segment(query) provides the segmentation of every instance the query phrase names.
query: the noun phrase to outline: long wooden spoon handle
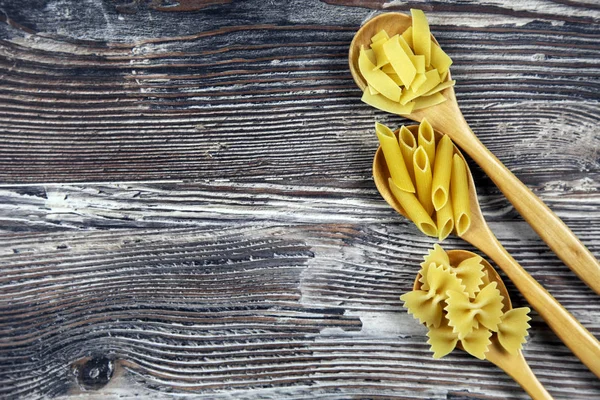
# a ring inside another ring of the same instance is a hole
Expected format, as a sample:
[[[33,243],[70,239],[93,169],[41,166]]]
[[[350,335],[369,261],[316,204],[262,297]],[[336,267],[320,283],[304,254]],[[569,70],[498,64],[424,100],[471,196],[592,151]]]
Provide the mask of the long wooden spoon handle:
[[[489,256],[507,275],[531,305],[563,342],[596,376],[600,378],[600,342],[544,288],[528,273],[522,268],[497,240],[491,231],[488,231],[489,235],[481,234],[465,235],[464,238]]]
[[[600,263],[556,214],[494,156],[479,140],[471,130],[459,110],[457,119],[450,118],[451,122],[439,127],[434,127],[447,134],[466,152],[467,152],[494,182],[516,209],[538,234],[567,266],[584,282],[598,294],[600,294]]]
[[[533,400],[552,400],[552,397],[537,378],[520,352],[514,355],[508,355],[508,353],[499,353],[497,349],[493,349],[485,356],[489,357],[489,360],[502,369],[509,375],[530,395]],[[502,355],[494,357],[494,354],[489,354],[492,352],[495,352]],[[502,352],[501,348],[499,351]]]

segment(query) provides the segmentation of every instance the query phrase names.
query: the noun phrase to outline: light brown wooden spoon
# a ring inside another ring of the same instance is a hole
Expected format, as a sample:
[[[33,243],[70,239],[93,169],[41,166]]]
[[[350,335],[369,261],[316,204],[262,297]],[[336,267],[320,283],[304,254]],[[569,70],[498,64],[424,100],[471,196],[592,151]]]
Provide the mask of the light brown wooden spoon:
[[[520,349],[517,354],[511,354],[504,349],[499,342],[495,333],[491,338],[491,344],[488,351],[485,354],[486,359],[494,364],[504,371],[516,381],[534,400],[543,399],[553,399],[550,395],[539,381],[530,368]],[[496,271],[487,261],[482,259],[482,264],[490,282],[497,282],[497,288],[503,297],[503,313],[512,309],[512,304],[507,290],[501,278]],[[463,261],[469,258],[476,256],[476,254],[465,250],[451,250],[447,252],[451,265],[458,265]],[[422,284],[420,280],[421,275],[418,273],[413,286],[413,290],[419,290]],[[459,340],[457,347],[464,350]]]
[[[600,342],[542,286],[518,264],[516,260],[508,253],[497,239],[487,224],[480,209],[473,179],[467,165],[469,184],[469,190],[471,214],[471,226],[461,237],[489,256],[506,274],[531,305],[540,315],[557,335],[571,350],[593,373],[600,378]],[[374,180],[378,190],[387,203],[391,205],[395,210],[406,217],[406,213],[393,195],[388,185],[389,171],[380,146],[375,155],[373,163],[373,172]],[[418,132],[418,125],[407,127],[416,136]],[[464,160],[463,156],[455,145],[455,153],[459,154]],[[438,141],[441,136],[440,132],[435,132]]]
[[[467,124],[458,106],[454,90],[451,86],[442,92],[448,100],[438,105],[427,108],[402,116],[419,122],[426,117],[434,129],[446,134],[470,156],[485,171],[515,208],[565,264],[575,272],[578,277],[597,293],[600,294],[600,263],[556,214],[555,214],[526,186],[499,161],[479,140]],[[354,37],[349,50],[349,60],[350,70],[357,85],[364,91],[367,86],[359,71],[358,64],[358,57],[361,45],[368,47],[372,36],[384,28],[390,36],[400,34],[411,25],[411,16],[399,13],[386,13],[373,18],[361,27]],[[451,79],[449,72],[447,80]]]

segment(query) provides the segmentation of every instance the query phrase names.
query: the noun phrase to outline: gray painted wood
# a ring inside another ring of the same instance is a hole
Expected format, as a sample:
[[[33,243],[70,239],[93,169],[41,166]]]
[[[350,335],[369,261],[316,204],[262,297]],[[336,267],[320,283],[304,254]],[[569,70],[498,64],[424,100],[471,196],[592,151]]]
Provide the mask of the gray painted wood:
[[[270,399],[427,398],[527,398],[523,391],[497,367],[456,351],[442,360],[432,360],[423,328],[402,309],[399,296],[410,289],[421,257],[433,243],[391,210],[379,196],[371,179],[371,162],[377,143],[372,129],[375,119],[394,126],[408,122],[363,105],[347,68],[347,46],[361,23],[381,11],[409,11],[405,2],[335,0],[278,2],[213,0],[137,1],[0,0],[0,349],[0,398],[122,399],[141,398]],[[456,92],[465,116],[482,141],[571,227],[592,252],[600,258],[600,173],[599,156],[600,10],[594,1],[494,0],[483,3],[435,2],[414,3],[428,12],[435,35],[455,61]],[[546,247],[476,166],[472,166],[485,218],[509,252],[598,338],[600,334],[600,300]],[[532,368],[556,399],[600,398],[600,383],[533,313],[532,329],[524,353]],[[507,285],[516,306],[527,305],[510,281]],[[453,237],[444,243],[449,248],[474,249]]]

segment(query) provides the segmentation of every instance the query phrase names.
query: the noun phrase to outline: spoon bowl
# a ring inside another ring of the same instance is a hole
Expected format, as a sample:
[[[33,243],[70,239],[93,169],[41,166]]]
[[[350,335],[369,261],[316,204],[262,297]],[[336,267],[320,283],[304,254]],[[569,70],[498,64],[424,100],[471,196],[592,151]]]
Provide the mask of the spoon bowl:
[[[486,254],[500,267],[532,306],[546,322],[557,335],[572,351],[596,376],[600,377],[600,343],[594,336],[527,272],[516,261],[503,247],[492,232],[484,218],[480,208],[471,172],[467,165],[469,192],[469,200],[471,212],[471,224],[469,228],[461,237]],[[396,199],[388,185],[388,179],[390,175],[381,147],[375,153],[373,164],[373,175],[376,186],[384,200],[398,212],[408,218],[405,211]],[[408,126],[408,130],[417,138],[418,126]],[[437,143],[442,135],[438,131],[434,131]],[[459,149],[455,145],[455,153],[464,158]],[[516,376],[511,375],[520,383]],[[399,135],[397,130],[394,134]]]
[[[448,101],[400,116],[419,122],[426,118],[434,129],[446,134],[476,162],[494,182],[515,208],[549,246],[577,276],[600,295],[600,263],[563,222],[528,188],[515,176],[482,144],[466,122],[458,105],[453,87],[448,87],[441,92]],[[357,31],[351,43],[349,51],[349,68],[356,84],[363,92],[367,86],[358,67],[358,59],[361,46],[369,47],[372,36],[384,29],[390,36],[401,33],[412,24],[412,17],[401,13],[385,13],[372,18]],[[446,79],[451,80],[450,71]],[[436,42],[435,38],[431,36],[432,40]]]

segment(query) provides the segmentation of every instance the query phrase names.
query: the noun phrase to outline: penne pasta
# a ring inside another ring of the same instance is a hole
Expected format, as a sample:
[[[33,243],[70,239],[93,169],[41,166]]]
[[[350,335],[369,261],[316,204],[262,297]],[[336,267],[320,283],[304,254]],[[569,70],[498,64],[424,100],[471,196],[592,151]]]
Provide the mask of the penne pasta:
[[[399,144],[397,139],[393,132],[386,126],[377,122],[375,126],[377,136],[379,140],[385,159],[387,165],[390,172],[391,178],[396,185],[403,191],[414,193],[415,189],[405,164]]]
[[[440,241],[444,240],[453,231],[454,227],[454,218],[451,198],[449,196],[444,206],[440,209],[436,211],[436,216],[438,231],[438,237]]]
[[[429,162],[433,169],[435,158],[435,147],[436,149],[435,137],[433,129],[430,123],[429,123],[424,117],[419,126],[418,131],[418,145],[423,147],[428,157]]]
[[[438,211],[444,207],[448,201],[449,197],[449,193],[450,179],[452,167],[452,158],[454,150],[454,145],[448,136],[444,135],[437,146],[433,171],[432,194],[432,200],[435,210]]]
[[[433,215],[434,207],[431,198],[432,176],[431,166],[426,152],[423,146],[419,146],[413,154],[413,167],[414,171],[417,196],[419,200],[429,215]]]
[[[404,126],[402,126],[399,132],[398,137],[399,144],[407,169],[413,183],[415,183],[415,177],[413,165],[413,154],[416,149],[416,142],[413,134]]]
[[[423,10],[411,9],[412,21],[412,40],[416,55],[417,54],[425,56],[425,63],[426,67],[429,67],[431,60],[431,37],[429,25]]]
[[[455,224],[456,232],[458,236],[462,236],[470,227],[471,220],[470,203],[468,183],[468,174],[464,160],[458,155],[458,154],[454,154],[453,159],[453,163],[451,175],[451,183],[450,187],[451,191],[451,199]]]
[[[434,222],[413,193],[406,192],[398,187],[391,178],[388,178],[389,187],[390,187],[393,194],[405,211],[407,215],[425,235],[436,237],[438,232],[438,230]]]

